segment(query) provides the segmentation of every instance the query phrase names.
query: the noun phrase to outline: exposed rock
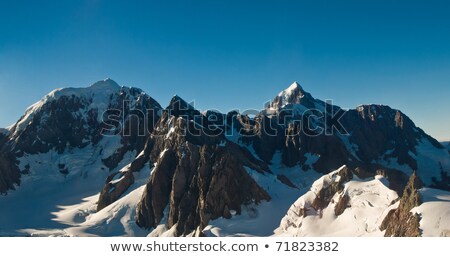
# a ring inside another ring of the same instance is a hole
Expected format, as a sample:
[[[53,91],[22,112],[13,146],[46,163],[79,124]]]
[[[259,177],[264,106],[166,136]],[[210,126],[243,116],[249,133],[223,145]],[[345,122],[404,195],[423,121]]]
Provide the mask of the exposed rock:
[[[343,125],[351,135],[349,141],[358,146],[357,152],[357,157],[365,163],[370,163],[383,156],[387,152],[391,152],[384,158],[397,158],[400,165],[405,164],[409,166],[412,170],[417,170],[417,162],[409,153],[417,154],[416,147],[420,138],[428,140],[432,145],[438,149],[442,149],[442,145],[419,128],[404,114],[387,106],[379,105],[363,105],[354,110],[349,110],[344,116],[342,120]]]
[[[291,180],[289,180],[289,178],[284,175],[279,175],[281,174],[277,175],[277,179],[284,184],[292,188],[299,188],[293,184]]]
[[[399,127],[403,129],[403,116],[400,111],[397,111],[396,114],[395,119],[396,127]]]
[[[192,109],[184,108],[184,111],[171,104],[169,110],[177,115],[169,115],[168,111],[164,112],[155,130],[155,142],[150,156],[151,160],[157,160],[157,164],[147,185],[141,200],[137,208],[136,221],[139,226],[150,229],[157,226],[161,221],[163,216],[168,215],[167,224],[169,228],[176,225],[176,235],[185,235],[205,227],[209,221],[220,217],[229,218],[233,209],[237,214],[241,214],[241,206],[271,200],[270,196],[254,181],[246,171],[246,167],[250,168],[262,173],[269,172],[267,165],[263,162],[256,159],[245,149],[231,142],[226,141],[223,134],[215,136],[210,134],[204,130],[198,130],[200,134],[195,136],[186,132],[195,130],[192,120],[195,113]]]
[[[17,166],[15,162],[15,158],[12,153],[6,152],[0,152],[0,194],[7,194],[7,190],[11,190],[16,188],[14,187],[20,185],[20,171]]]
[[[335,215],[338,216],[342,214],[345,210],[345,209],[349,207],[350,197],[346,194],[340,196],[338,201],[335,207]]]
[[[164,214],[164,210],[169,206],[168,226],[171,227],[177,224],[177,235],[189,234],[199,226],[203,228],[208,224],[209,220],[221,217],[227,218],[230,210],[235,210],[237,214],[241,214],[241,205],[253,203],[257,204],[263,200],[270,200],[270,196],[262,189],[256,183],[247,173],[242,162],[239,161],[238,152],[233,151],[231,147],[225,147],[205,145],[199,147],[186,141],[184,145],[184,156],[177,160],[174,151],[169,149],[164,152],[151,177],[137,211],[137,222],[140,227],[151,228],[159,224]]]
[[[430,187],[442,190],[450,191],[450,171],[445,171],[441,163],[440,164],[440,178],[435,178],[431,179],[433,180],[432,186],[431,184]]]
[[[340,178],[339,180],[331,182],[329,185],[325,186],[316,194],[316,198],[314,200],[311,205],[316,211],[321,210],[328,206],[331,201],[331,200],[335,194],[341,192],[344,188],[344,184],[349,181],[353,178],[353,171],[347,167],[343,167],[337,174]]]
[[[60,154],[73,148],[81,149],[90,145],[101,148],[98,143],[105,137],[112,134],[121,136],[121,147],[113,154],[101,161],[111,169],[116,168],[127,152],[141,152],[147,139],[149,133],[153,131],[155,121],[159,119],[159,112],[162,108],[154,99],[144,93],[141,89],[121,87],[111,80],[107,79],[96,83],[87,88],[66,88],[53,91],[27,110],[25,115],[11,128],[0,149],[1,166],[0,171],[0,193],[14,188],[13,184],[19,184],[21,173],[16,160],[25,155],[31,155],[48,152],[53,150]],[[63,177],[72,172],[65,167],[60,166],[59,171]]]
[[[101,193],[99,198],[97,207],[97,211],[101,210],[119,198],[134,182],[134,177],[132,171],[128,171],[124,172],[117,172],[112,174],[107,178],[106,183]]]
[[[324,174],[328,173],[331,170],[335,170],[344,165],[348,165],[352,163],[350,154],[348,150],[340,139],[334,136],[321,135],[313,137],[309,137],[305,135],[303,137],[304,146],[302,147],[302,151],[303,155],[308,153],[313,154],[319,156],[319,159],[311,166],[316,170]]]
[[[257,154],[261,159],[267,163],[270,163],[274,154],[278,149],[282,149],[285,144],[287,139],[284,138],[285,132],[283,128],[277,124],[278,117],[268,117],[264,115],[258,115],[255,119],[255,123],[253,127],[253,131],[247,131],[246,136],[252,135],[254,137],[246,138],[246,142],[251,143]],[[238,117],[238,123],[251,124],[251,121],[243,119],[240,117]]]
[[[285,165],[289,167],[294,167],[292,166],[297,165],[301,157],[300,152],[301,148],[300,147],[301,144],[300,139],[300,133],[301,129],[299,124],[292,123],[288,123],[287,131],[285,139],[285,144],[283,148],[282,155],[282,160]]]
[[[140,171],[149,160],[150,151],[152,150],[154,142],[153,138],[149,137],[146,145],[142,153],[137,157],[132,162],[125,170],[113,174],[108,177],[102,190],[100,194],[97,206],[97,211],[99,211],[105,207],[119,199],[122,194],[125,193],[134,182],[134,177],[133,173]],[[117,183],[112,183],[113,178],[120,179]],[[121,177],[117,178],[119,174]],[[119,178],[123,177],[123,179]]]
[[[419,206],[421,203],[420,195],[418,191],[422,186],[423,184],[414,172],[411,176],[404,190],[403,195],[400,201],[398,209],[391,210],[383,221],[380,227],[380,230],[386,230],[385,235],[387,237],[417,237],[421,235],[420,226],[420,215],[411,213],[411,210],[415,207]]]

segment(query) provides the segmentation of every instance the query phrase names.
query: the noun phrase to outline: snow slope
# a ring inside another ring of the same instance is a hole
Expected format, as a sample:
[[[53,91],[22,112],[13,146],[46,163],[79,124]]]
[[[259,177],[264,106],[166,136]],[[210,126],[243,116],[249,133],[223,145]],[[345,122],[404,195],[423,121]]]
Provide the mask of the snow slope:
[[[345,187],[342,193],[336,193],[333,197],[329,205],[323,210],[316,210],[312,208],[312,204],[318,193],[322,188],[327,187],[332,181],[339,181],[340,177],[337,175],[340,169],[323,176],[314,183],[309,191],[298,199],[290,208],[286,215],[282,220],[280,226],[275,231],[275,236],[379,236],[383,236],[383,232],[378,229],[387,213],[389,209],[397,207],[391,203],[398,198],[398,194],[387,187],[387,180],[381,176],[376,176],[374,179],[362,180],[355,177],[350,181],[345,183]],[[335,208],[340,196],[346,194],[350,197],[349,205],[341,215],[335,216]],[[306,209],[306,216],[300,215],[302,209]]]
[[[54,219],[54,213],[58,213],[63,207],[85,203],[86,199],[97,194],[102,187],[107,176],[127,165],[134,159],[137,153],[131,152],[127,153],[117,168],[111,171],[100,161],[109,152],[102,149],[114,150],[120,146],[120,141],[113,137],[104,137],[96,146],[90,145],[81,149],[77,148],[67,149],[64,153],[60,154],[52,150],[45,154],[25,155],[19,159],[21,170],[29,165],[29,174],[22,176],[21,186],[16,190],[10,191],[7,196],[0,197],[0,235],[28,235],[36,232],[29,230],[37,227],[43,230],[62,230],[69,227],[66,223]],[[59,166],[63,162],[70,171],[67,175],[61,174]],[[33,210],[33,215],[30,215],[30,210]]]
[[[424,188],[419,191],[423,203],[419,206],[411,210],[411,212],[419,214],[421,218],[420,223],[420,228],[422,231],[422,236],[430,237],[431,236],[441,236],[450,237],[450,192],[434,189]]]
[[[96,157],[97,161],[89,165],[81,167],[77,175],[64,178],[51,173],[51,169],[44,175],[38,172],[39,176],[33,173],[24,180],[20,190],[10,192],[7,197],[0,197],[0,205],[2,212],[0,216],[0,236],[145,236],[148,232],[136,226],[134,219],[136,206],[140,199],[147,179],[151,171],[148,164],[139,172],[134,184],[130,188],[119,200],[97,213],[96,212],[99,188],[104,184],[105,179],[110,173],[101,163],[100,159]],[[84,155],[88,156],[92,153],[82,150],[84,154],[78,153],[69,156],[83,158]],[[129,159],[123,161],[119,167],[127,168],[127,162],[131,162],[133,155],[130,155]],[[43,163],[42,169],[50,166]],[[119,171],[118,167],[111,172]],[[35,197],[30,202],[30,196]],[[30,215],[30,210],[33,210],[33,215]],[[60,158],[64,158],[63,154]]]
[[[310,190],[299,198],[290,208],[286,215],[282,220],[279,227],[275,231],[275,236],[384,236],[384,231],[380,231],[379,227],[390,210],[398,208],[399,204],[397,193],[388,188],[388,182],[383,176],[376,176],[372,179],[362,180],[355,177],[350,181],[346,183],[343,192],[335,194],[327,207],[322,210],[315,210],[311,205],[321,189],[340,179],[337,170],[326,175],[314,182]],[[419,189],[422,204],[410,211],[420,215],[420,228],[423,236],[450,236],[450,192],[428,188]],[[348,195],[350,200],[344,212],[338,217],[335,213],[335,207],[340,197],[344,194]],[[306,215],[301,214],[306,208]]]
[[[147,163],[144,168],[138,173],[135,182],[121,198],[112,204],[106,207],[99,212],[95,212],[96,202],[98,198],[98,194],[85,199],[87,201],[79,205],[69,206],[64,206],[62,211],[54,213],[56,217],[55,220],[72,226],[65,230],[68,235],[75,236],[144,236],[149,232],[136,226],[135,217],[135,213],[137,204],[141,198],[144,190],[147,179],[150,175],[153,169],[149,169],[149,165]],[[79,215],[80,212],[87,215]],[[76,218],[82,216],[81,220]]]

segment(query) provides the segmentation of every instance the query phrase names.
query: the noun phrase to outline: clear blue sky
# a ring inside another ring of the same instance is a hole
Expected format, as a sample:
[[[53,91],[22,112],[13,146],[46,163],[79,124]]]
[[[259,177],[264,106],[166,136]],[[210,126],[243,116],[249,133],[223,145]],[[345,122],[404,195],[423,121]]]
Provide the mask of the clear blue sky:
[[[195,100],[199,109],[214,108],[222,111],[251,108],[260,109],[282,89],[297,81],[316,98],[333,99],[335,104],[345,108],[352,108],[363,103],[383,103],[402,110],[427,132],[439,139],[450,139],[450,1],[244,1],[164,1],[111,1],[90,0],[82,1],[0,1],[0,127],[12,124],[21,116],[26,108],[54,88],[68,86],[87,86],[98,80],[108,77],[123,85],[140,87],[165,106],[173,94],[177,94],[188,100]]]

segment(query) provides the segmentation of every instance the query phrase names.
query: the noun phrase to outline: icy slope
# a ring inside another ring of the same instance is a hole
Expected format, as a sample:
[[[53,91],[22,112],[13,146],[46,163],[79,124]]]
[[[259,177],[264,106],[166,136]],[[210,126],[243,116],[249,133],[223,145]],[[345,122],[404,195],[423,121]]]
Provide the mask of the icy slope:
[[[61,206],[72,205],[82,203],[84,198],[97,194],[105,179],[110,173],[109,169],[102,163],[102,155],[107,153],[101,152],[102,148],[113,150],[118,147],[114,142],[114,138],[105,138],[96,146],[90,146],[80,149],[71,149],[61,154],[54,151],[33,155],[25,155],[19,159],[21,168],[29,167],[28,174],[22,176],[21,186],[17,189],[9,192],[7,196],[0,197],[0,234],[7,235],[27,235],[29,229],[63,229],[69,226],[54,220],[54,213],[59,211]],[[134,159],[135,153],[129,152],[111,173],[127,165]],[[67,175],[62,174],[60,163],[66,163],[66,168],[71,170]]]
[[[280,225],[275,231],[275,236],[385,236],[386,230],[380,230],[389,212],[396,210],[399,206],[399,199],[397,193],[389,189],[387,180],[383,177],[378,175],[373,178],[362,180],[355,176],[343,184],[343,188],[330,196],[330,202],[325,204],[326,208],[320,208],[319,198],[323,196],[323,192],[333,192],[333,188],[343,178],[339,175],[344,167],[322,177],[314,182],[310,190],[296,201],[290,208]],[[420,205],[406,211],[420,216],[420,236],[450,236],[450,192],[428,188],[423,188],[418,191],[420,195]],[[406,225],[400,223],[396,226]]]
[[[420,223],[420,228],[422,231],[422,236],[430,237],[431,236],[441,236],[450,237],[450,192],[434,189],[424,188],[419,191],[423,203],[419,206],[411,210],[411,212],[419,214],[421,218]]]
[[[337,192],[331,197],[331,201],[325,208],[321,209],[315,207],[315,201],[320,191],[328,187],[334,182],[338,182],[341,178],[338,174],[342,168],[322,177],[315,182],[307,193],[302,196],[292,205],[284,218],[283,218],[279,227],[275,232],[275,236],[383,236],[383,232],[378,229],[386,214],[388,209],[396,207],[393,203],[398,197],[397,193],[389,189],[386,184],[388,182],[382,176],[378,176],[372,179],[362,180],[355,177],[344,185],[342,192]],[[342,200],[343,196],[348,197],[342,213],[337,215],[337,206]]]

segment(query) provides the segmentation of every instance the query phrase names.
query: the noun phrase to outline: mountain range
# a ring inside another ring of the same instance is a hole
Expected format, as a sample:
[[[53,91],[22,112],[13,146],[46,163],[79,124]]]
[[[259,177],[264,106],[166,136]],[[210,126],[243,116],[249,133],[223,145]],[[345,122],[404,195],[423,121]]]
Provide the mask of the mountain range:
[[[349,110],[315,98],[296,82],[275,96],[265,109],[253,115],[236,112],[200,111],[177,95],[165,108],[141,89],[121,86],[107,78],[86,88],[66,88],[56,89],[28,108],[23,116],[13,125],[0,132],[0,236],[446,236],[450,235],[450,149],[427,134],[402,112],[383,105],[362,105]]]

